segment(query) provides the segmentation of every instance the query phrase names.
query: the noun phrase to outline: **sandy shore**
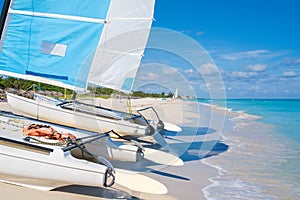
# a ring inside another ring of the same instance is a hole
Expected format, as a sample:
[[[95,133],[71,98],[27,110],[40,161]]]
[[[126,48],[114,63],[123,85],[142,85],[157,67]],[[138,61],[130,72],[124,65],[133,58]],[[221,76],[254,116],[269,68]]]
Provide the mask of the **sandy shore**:
[[[113,187],[108,189],[82,186],[70,186],[57,189],[53,191],[41,191],[12,185],[3,183],[0,183],[0,189],[1,199],[21,200],[33,200],[37,199],[52,200],[57,200],[61,199],[65,200],[94,199],[129,199],[133,196],[140,196],[144,199],[205,199],[204,195],[201,189],[210,184],[209,178],[217,175],[217,170],[207,165],[202,163],[202,157],[211,156],[222,152],[215,149],[212,152],[211,150],[219,136],[219,132],[221,125],[211,120],[212,115],[220,122],[222,115],[217,113],[212,114],[210,108],[196,103],[176,100],[176,101],[156,99],[138,99],[132,101],[132,108],[133,112],[142,106],[154,106],[161,117],[163,121],[167,121],[181,126],[183,130],[181,133],[166,133],[167,140],[173,152],[178,154],[185,162],[184,166],[179,167],[156,165],[141,170],[143,174],[163,183],[168,189],[168,194],[155,196],[145,194],[141,195],[126,191],[127,192],[120,191]],[[101,99],[95,103],[115,108],[126,108],[126,100],[109,99],[105,100]],[[17,111],[11,108],[8,104],[4,102],[0,104],[0,109],[17,113]],[[2,174],[0,178],[5,178]],[[198,117],[201,112],[201,118]],[[120,164],[124,166],[124,163]]]

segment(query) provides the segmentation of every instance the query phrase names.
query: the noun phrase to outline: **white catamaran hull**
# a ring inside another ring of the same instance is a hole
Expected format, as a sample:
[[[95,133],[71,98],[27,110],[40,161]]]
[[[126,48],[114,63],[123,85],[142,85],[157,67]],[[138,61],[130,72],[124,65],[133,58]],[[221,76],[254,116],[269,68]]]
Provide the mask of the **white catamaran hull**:
[[[111,119],[107,117],[104,117],[77,112],[73,110],[64,109],[58,106],[45,103],[30,99],[10,93],[7,93],[7,100],[10,106],[37,119],[64,125],[78,128],[91,131],[100,132],[105,132],[111,130],[113,130],[118,133],[123,134],[137,136],[143,136],[147,135],[147,126],[140,125],[123,119]]]
[[[103,157],[110,160],[126,161],[135,162],[141,161],[144,157],[144,154],[140,148],[136,146],[123,143],[123,142],[113,142],[109,136],[104,137],[91,143],[86,144],[85,147],[92,153],[96,156]],[[80,137],[89,137],[88,132],[81,131],[76,134]],[[78,151],[76,152],[72,152],[79,156],[82,155],[82,152]],[[61,129],[56,129],[59,130],[63,130]]]
[[[81,159],[77,159],[72,156],[70,151],[66,151],[62,148],[57,146],[38,145],[28,143],[19,139],[11,139],[5,136],[6,137],[0,137],[0,170],[1,174],[4,174],[4,179],[0,181],[6,183],[43,190],[48,190],[67,185],[74,184],[101,187],[109,187],[116,183],[115,188],[128,189],[134,193],[138,192],[156,194],[166,194],[168,191],[165,185],[151,178],[131,171],[114,168],[114,175],[112,175],[112,169],[104,165]],[[15,178],[10,179],[10,175]]]
[[[75,159],[69,152],[63,152],[60,148],[56,148],[45,150],[36,145],[25,145],[21,143],[15,143],[15,140],[8,140],[5,138],[0,138],[0,169],[1,173],[6,174],[23,177],[27,177],[37,179],[45,179],[59,182],[67,184],[79,184],[93,186],[104,187],[106,180],[108,168],[106,166],[86,161],[86,160]]]

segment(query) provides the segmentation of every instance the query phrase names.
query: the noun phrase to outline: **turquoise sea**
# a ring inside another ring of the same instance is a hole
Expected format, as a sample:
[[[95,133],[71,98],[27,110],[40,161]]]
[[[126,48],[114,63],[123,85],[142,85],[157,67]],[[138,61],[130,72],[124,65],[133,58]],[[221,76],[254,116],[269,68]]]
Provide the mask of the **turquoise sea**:
[[[228,151],[224,152],[220,155],[207,158],[204,162],[218,169],[220,175],[211,178],[212,184],[203,189],[205,196],[210,199],[300,199],[300,100],[271,100],[267,99],[251,100],[226,100],[227,114],[225,125],[223,131],[222,142],[226,143],[229,147]],[[218,100],[210,101],[201,99],[200,103],[204,103],[216,105],[224,105],[224,101]]]

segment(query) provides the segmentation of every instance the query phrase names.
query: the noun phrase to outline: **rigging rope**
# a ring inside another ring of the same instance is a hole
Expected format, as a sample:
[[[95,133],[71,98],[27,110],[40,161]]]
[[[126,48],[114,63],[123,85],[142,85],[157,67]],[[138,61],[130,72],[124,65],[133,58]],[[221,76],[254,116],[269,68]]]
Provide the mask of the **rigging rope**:
[[[27,136],[23,139],[26,141],[31,143],[40,144],[55,146],[67,146],[70,142],[68,140],[53,142],[49,142],[43,141],[33,137],[28,136],[24,135]],[[31,141],[32,140],[34,141]]]

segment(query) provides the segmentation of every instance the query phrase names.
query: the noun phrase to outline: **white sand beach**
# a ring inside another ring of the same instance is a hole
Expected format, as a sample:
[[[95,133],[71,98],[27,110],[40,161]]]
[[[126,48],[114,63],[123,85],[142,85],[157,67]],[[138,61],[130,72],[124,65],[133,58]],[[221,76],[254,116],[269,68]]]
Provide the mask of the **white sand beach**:
[[[0,189],[1,199],[20,200],[38,200],[42,199],[47,200],[57,200],[61,199],[65,200],[94,199],[133,199],[137,198],[146,199],[205,199],[204,195],[201,189],[210,184],[209,178],[217,175],[217,169],[211,167],[203,163],[201,157],[217,155],[223,151],[211,150],[219,136],[219,131],[223,124],[217,122],[222,122],[224,112],[222,111],[211,113],[210,107],[187,101],[176,100],[146,99],[137,99],[132,101],[132,111],[136,110],[141,106],[154,106],[157,111],[164,121],[167,121],[181,126],[183,130],[181,133],[166,133],[166,137],[173,152],[178,154],[184,160],[184,166],[177,167],[173,166],[153,165],[146,165],[133,163],[119,162],[113,162],[114,166],[130,169],[135,168],[141,173],[162,183],[168,188],[168,194],[162,195],[141,194],[133,191],[123,191],[116,186],[109,188],[101,188],[75,185],[59,188],[52,191],[42,191],[8,184],[4,183],[0,183]],[[120,107],[120,103],[126,106],[126,100],[110,99],[105,100],[101,99],[96,103],[102,105],[111,107],[114,109]],[[9,106],[5,101],[0,104],[0,110],[21,114]],[[5,179],[5,175],[0,175],[0,179]],[[199,121],[199,113],[201,113],[201,117]],[[213,114],[215,120],[211,120]]]

